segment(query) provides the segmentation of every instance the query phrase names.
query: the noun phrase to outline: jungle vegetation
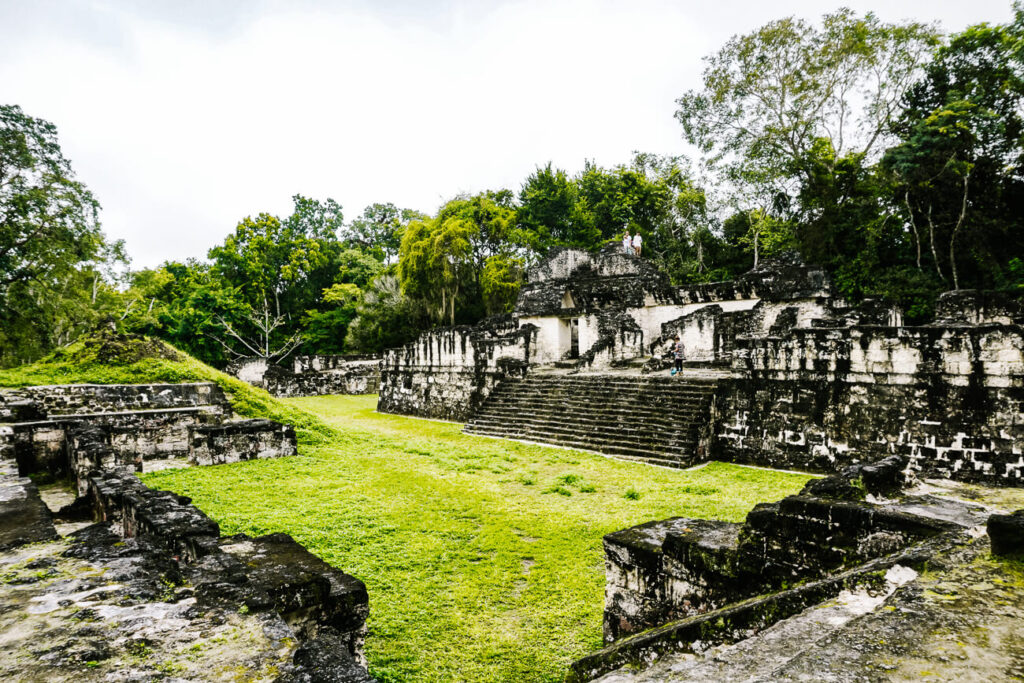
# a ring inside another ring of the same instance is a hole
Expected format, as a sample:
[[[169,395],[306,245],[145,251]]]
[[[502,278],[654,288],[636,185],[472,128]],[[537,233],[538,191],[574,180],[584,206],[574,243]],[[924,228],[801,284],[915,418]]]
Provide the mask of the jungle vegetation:
[[[453,197],[430,214],[388,203],[373,204],[349,221],[337,201],[296,195],[290,216],[255,213],[242,219],[204,257],[133,271],[121,243],[104,237],[99,204],[62,154],[55,125],[14,105],[0,106],[0,367],[32,361],[102,325],[161,338],[219,368],[241,354],[279,359],[292,353],[376,352],[406,342],[430,326],[474,323],[486,316],[510,311],[528,266],[556,246],[596,249],[629,231],[643,235],[646,253],[679,284],[732,278],[778,252],[794,250],[831,271],[842,294],[853,300],[877,296],[901,305],[909,322],[927,321],[938,292],[980,287],[1024,292],[1024,10],[1018,1],[1009,24],[980,24],[948,36],[929,23],[886,23],[874,15],[841,10],[813,22],[789,16],[732,39],[706,58],[701,82],[677,101],[681,133],[696,151],[692,159],[643,152],[611,168],[586,161],[576,174],[543,162],[519,186]]]

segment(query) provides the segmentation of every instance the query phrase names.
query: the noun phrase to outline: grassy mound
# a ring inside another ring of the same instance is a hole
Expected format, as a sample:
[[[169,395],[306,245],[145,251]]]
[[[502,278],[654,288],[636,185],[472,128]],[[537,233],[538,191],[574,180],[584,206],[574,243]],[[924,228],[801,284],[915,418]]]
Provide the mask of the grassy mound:
[[[224,390],[237,414],[247,417],[262,417],[294,425],[301,444],[325,444],[337,435],[334,429],[315,416],[297,407],[280,401],[267,393],[211,367],[161,341],[137,335],[125,335],[103,332],[60,349],[33,364],[0,371],[0,387],[15,387],[37,385],[94,383],[99,384],[176,383],[181,382],[214,382]]]

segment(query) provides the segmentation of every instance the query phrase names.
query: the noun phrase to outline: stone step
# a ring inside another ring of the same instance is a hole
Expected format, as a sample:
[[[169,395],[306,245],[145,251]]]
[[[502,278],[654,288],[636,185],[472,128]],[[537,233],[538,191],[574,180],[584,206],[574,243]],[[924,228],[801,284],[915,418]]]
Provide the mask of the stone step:
[[[637,446],[644,447],[653,452],[661,452],[690,450],[697,442],[696,436],[691,434],[659,435],[655,436],[643,435],[626,436],[615,434],[601,434],[588,430],[577,430],[565,428],[553,428],[549,425],[532,425],[480,424],[467,428],[467,432],[487,431],[512,438],[551,439],[566,439],[602,445],[612,446],[623,444],[632,447]]]
[[[688,449],[674,453],[627,446],[615,443],[596,442],[592,440],[564,438],[558,435],[540,434],[520,434],[481,428],[465,430],[467,434],[497,438],[504,438],[549,444],[592,451],[624,458],[659,464],[666,464],[675,463],[677,459],[684,461],[684,466],[688,466],[692,451]]]
[[[658,383],[714,384],[717,380],[715,377],[701,376],[686,373],[676,376],[667,376],[640,375],[633,372],[625,373],[578,373],[572,374],[558,373],[533,372],[518,381],[556,381],[586,383],[643,383],[647,384]]]
[[[525,412],[517,415],[494,416],[490,415],[477,417],[466,426],[480,426],[507,427],[509,428],[549,430],[555,432],[592,434],[604,437],[625,439],[642,438],[660,442],[681,438],[691,439],[699,427],[699,423],[678,423],[667,426],[635,423],[629,426],[595,422],[583,419],[571,420],[554,420],[536,416]]]
[[[576,401],[595,400],[607,400],[622,404],[649,405],[654,401],[680,405],[708,401],[713,396],[711,392],[699,394],[674,394],[666,392],[652,392],[640,394],[593,391],[582,388],[548,389],[536,389],[524,388],[515,390],[497,390],[491,393],[490,399],[531,401],[544,400]]]
[[[475,422],[481,419],[490,419],[513,418],[527,413],[541,419],[549,419],[557,423],[580,421],[591,423],[597,421],[623,427],[633,424],[640,424],[670,428],[703,423],[707,410],[690,409],[668,412],[658,412],[609,408],[594,408],[586,409],[552,405],[526,405],[511,403],[499,403],[495,405],[489,405],[468,422]]]
[[[663,378],[658,379],[612,375],[550,375],[539,374],[500,384],[463,429],[466,433],[523,440],[589,450],[626,459],[677,467],[693,465],[700,427],[705,424],[716,381],[694,382]]]
[[[623,400],[648,401],[655,397],[659,399],[667,399],[675,401],[704,400],[711,397],[714,392],[710,391],[675,391],[624,389],[601,389],[582,387],[527,387],[519,386],[507,387],[503,384],[492,392],[491,396],[519,396],[533,398],[539,398],[547,396],[598,396]]]
[[[647,394],[653,392],[672,394],[709,394],[714,392],[715,384],[693,384],[670,381],[664,382],[639,383],[631,382],[592,382],[550,381],[525,379],[501,385],[500,389],[504,387],[514,388],[518,391],[530,389],[561,390],[567,389],[576,390],[582,389],[591,391],[604,390],[625,393]]]

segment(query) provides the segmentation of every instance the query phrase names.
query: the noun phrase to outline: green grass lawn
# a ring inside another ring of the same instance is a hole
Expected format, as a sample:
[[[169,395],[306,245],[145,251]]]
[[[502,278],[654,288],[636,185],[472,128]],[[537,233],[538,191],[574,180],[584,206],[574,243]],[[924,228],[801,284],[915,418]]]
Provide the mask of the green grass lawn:
[[[602,535],[646,521],[681,515],[738,521],[758,502],[775,500],[799,490],[808,476],[715,464],[690,472],[660,469],[579,452],[462,435],[460,425],[376,414],[376,396],[334,396],[289,400],[292,405],[319,416],[334,429],[328,443],[303,443],[297,457],[201,468],[163,471],[143,476],[148,485],[187,494],[228,533],[287,532],[331,564],[366,581],[372,604],[366,648],[372,674],[382,681],[559,681],[569,661],[600,647],[604,581]]]

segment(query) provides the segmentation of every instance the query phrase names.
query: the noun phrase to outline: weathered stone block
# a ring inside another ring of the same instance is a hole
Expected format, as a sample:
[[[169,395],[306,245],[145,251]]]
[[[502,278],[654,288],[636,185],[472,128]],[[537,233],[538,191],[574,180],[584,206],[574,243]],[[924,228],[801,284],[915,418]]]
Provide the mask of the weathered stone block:
[[[210,547],[206,539],[219,537],[219,526],[192,504],[189,498],[166,491],[153,490],[144,487],[123,493],[123,530],[126,537],[146,535],[179,556],[193,560]]]
[[[215,405],[227,406],[227,400],[222,390],[214,383],[182,383],[176,384],[121,385],[76,384],[26,387],[10,392],[20,399],[32,401],[46,417],[92,413],[167,409]]]
[[[220,549],[239,560],[245,566],[250,586],[266,593],[271,597],[275,611],[281,614],[291,626],[307,637],[312,637],[322,627],[332,627],[345,640],[350,654],[361,661],[362,643],[365,633],[365,620],[368,615],[368,597],[365,585],[357,579],[335,569],[315,556],[286,534],[272,534],[254,538],[240,535],[223,539]]]
[[[991,541],[992,553],[996,555],[1020,559],[1024,559],[1024,510],[1019,510],[1011,514],[995,514],[990,516],[987,523],[987,531]]]
[[[199,465],[210,465],[231,463],[247,460],[284,457],[295,455],[297,451],[297,441],[294,429],[289,425],[284,425],[270,420],[257,419],[228,422],[218,425],[199,425],[190,430],[188,459],[191,463]]]
[[[293,657],[294,663],[310,672],[309,678],[300,679],[309,683],[373,683],[374,679],[366,671],[349,653],[348,644],[344,636],[329,628],[322,628],[316,637],[303,643],[296,651]]]

